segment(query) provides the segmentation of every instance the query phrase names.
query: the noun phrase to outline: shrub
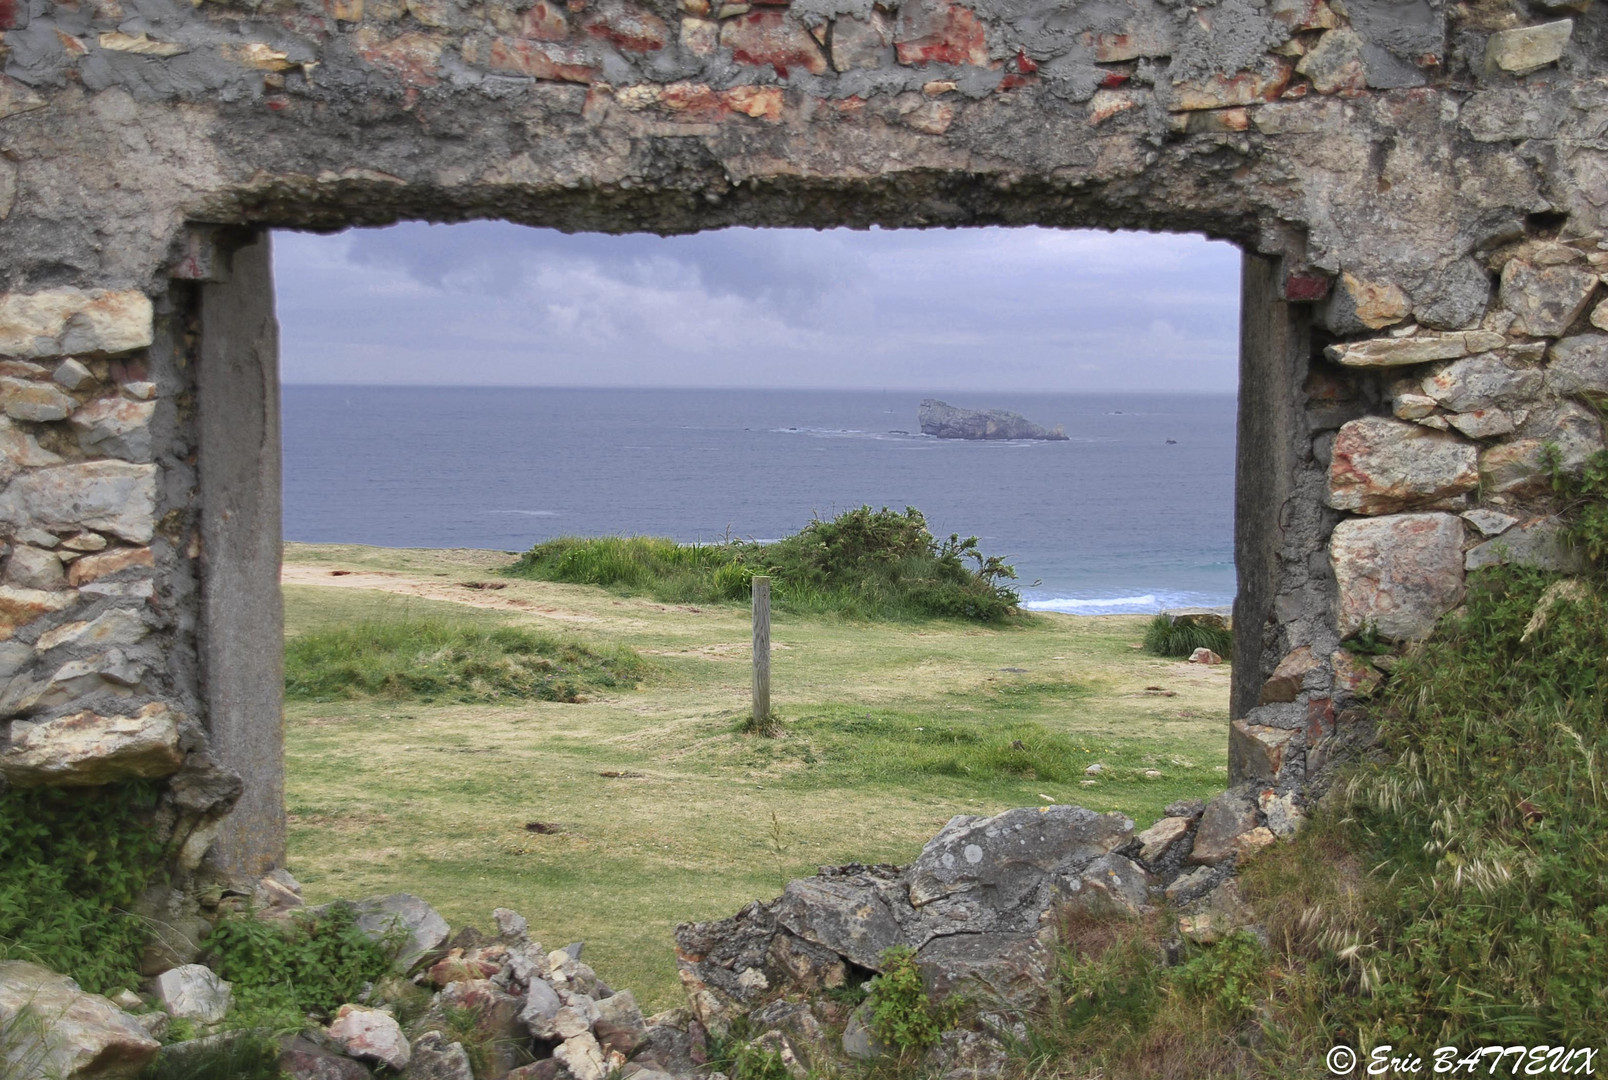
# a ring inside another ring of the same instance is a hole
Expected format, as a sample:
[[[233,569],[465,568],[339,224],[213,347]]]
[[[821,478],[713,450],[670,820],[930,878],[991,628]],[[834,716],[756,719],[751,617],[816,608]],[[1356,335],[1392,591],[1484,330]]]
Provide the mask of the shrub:
[[[222,919],[206,942],[212,969],[232,985],[238,1010],[267,1022],[286,1021],[294,1028],[306,1013],[331,1015],[341,1004],[357,1000],[365,986],[387,976],[403,936],[397,931],[375,942],[357,925],[353,906],[337,902],[317,913],[298,916],[288,928],[249,916]]]
[[[156,789],[144,781],[81,789],[12,790],[0,795],[0,956],[33,961],[70,976],[89,992],[104,993],[138,983],[138,956],[147,938],[144,924],[129,910],[158,873],[162,848],[155,819]]]
[[[638,654],[628,648],[597,649],[575,642],[565,642],[516,626],[489,626],[443,619],[409,618],[358,623],[304,633],[287,641],[285,652],[286,696],[291,699],[322,700],[374,697],[391,699],[440,698],[471,704],[513,700],[580,701],[586,691],[634,687],[653,670]]]
[[[1200,624],[1187,618],[1175,618],[1165,614],[1157,614],[1147,627],[1143,645],[1146,651],[1154,655],[1171,658],[1188,658],[1197,648],[1207,648],[1225,658],[1232,658],[1233,637],[1230,629]]]
[[[626,592],[643,592],[667,602],[717,603],[746,600],[752,576],[765,573],[773,578],[773,604],[780,610],[896,620],[943,617],[985,622],[1000,622],[1016,611],[1020,596],[1007,583],[1017,575],[1000,557],[981,555],[976,537],[935,540],[919,510],[908,508],[902,513],[863,506],[830,519],[816,519],[794,536],[766,545],[736,540],[712,545],[680,545],[668,539],[647,537],[561,538],[536,545],[509,570],[517,576],[607,587]]]
[[[925,1050],[937,1044],[943,1031],[953,1020],[953,1009],[936,1006],[929,998],[913,950],[904,946],[894,946],[881,954],[882,971],[866,984],[870,1006],[868,1026],[877,1040],[902,1056]]]

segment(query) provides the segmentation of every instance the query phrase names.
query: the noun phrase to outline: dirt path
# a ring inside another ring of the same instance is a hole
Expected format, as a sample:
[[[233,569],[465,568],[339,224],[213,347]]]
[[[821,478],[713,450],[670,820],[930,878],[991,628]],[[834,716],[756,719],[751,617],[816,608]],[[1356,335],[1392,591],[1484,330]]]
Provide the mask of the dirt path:
[[[572,623],[597,623],[604,620],[594,615],[541,603],[519,595],[510,588],[514,583],[501,581],[473,582],[421,579],[401,574],[377,571],[333,569],[321,566],[287,564],[282,567],[281,584],[361,589],[459,604],[483,609],[516,612]]]

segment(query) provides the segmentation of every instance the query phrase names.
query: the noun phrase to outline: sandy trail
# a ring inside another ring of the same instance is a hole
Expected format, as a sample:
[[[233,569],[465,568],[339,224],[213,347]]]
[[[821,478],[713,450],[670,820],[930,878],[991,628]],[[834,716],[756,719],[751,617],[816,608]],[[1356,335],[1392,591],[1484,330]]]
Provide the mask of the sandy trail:
[[[382,571],[354,570],[295,564],[287,564],[282,567],[281,584],[361,589],[459,604],[482,609],[517,612],[572,623],[595,623],[603,621],[600,617],[570,609],[558,608],[516,595],[510,595],[502,582],[490,582],[484,589],[459,581],[435,581]]]

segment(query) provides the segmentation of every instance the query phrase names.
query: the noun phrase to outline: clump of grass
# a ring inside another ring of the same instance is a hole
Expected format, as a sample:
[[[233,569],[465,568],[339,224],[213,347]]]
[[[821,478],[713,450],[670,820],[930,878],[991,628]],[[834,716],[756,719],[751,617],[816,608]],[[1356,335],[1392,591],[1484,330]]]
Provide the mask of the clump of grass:
[[[526,699],[577,703],[589,691],[633,688],[651,674],[651,665],[632,650],[621,647],[600,650],[577,642],[560,640],[516,626],[494,626],[435,618],[405,618],[338,626],[308,632],[288,640],[285,650],[285,682],[287,699],[324,700],[363,698],[448,700],[474,704]]]
[[[104,993],[138,983],[137,960],[147,937],[146,926],[131,911],[137,898],[154,881],[161,864],[162,844],[157,819],[157,792],[152,784],[140,781],[82,789],[11,790],[0,795],[0,958],[31,961],[71,976],[89,992]]]
[[[509,570],[516,576],[606,587],[629,593],[645,593],[665,602],[712,603],[746,600],[752,576],[771,576],[773,604],[783,611],[896,621],[941,617],[1000,623],[1016,612],[1020,596],[1008,585],[1017,575],[1000,557],[981,554],[976,537],[934,539],[920,511],[909,507],[902,513],[863,506],[830,519],[816,519],[796,535],[765,545],[740,540],[708,545],[680,545],[669,539],[648,537],[561,538],[536,545]]]
[[[375,941],[357,925],[355,909],[348,903],[334,903],[316,913],[299,916],[288,929],[246,915],[222,920],[206,941],[210,967],[232,985],[237,1010],[274,1026],[283,1021],[293,1031],[307,1013],[330,1015],[342,1004],[357,1000],[365,987],[386,977],[406,934],[396,930]]]
[[[1188,658],[1197,648],[1206,648],[1225,658],[1232,658],[1233,633],[1225,628],[1201,624],[1187,617],[1175,618],[1163,613],[1155,616],[1147,627],[1143,644],[1145,651],[1158,656],[1170,658]]]

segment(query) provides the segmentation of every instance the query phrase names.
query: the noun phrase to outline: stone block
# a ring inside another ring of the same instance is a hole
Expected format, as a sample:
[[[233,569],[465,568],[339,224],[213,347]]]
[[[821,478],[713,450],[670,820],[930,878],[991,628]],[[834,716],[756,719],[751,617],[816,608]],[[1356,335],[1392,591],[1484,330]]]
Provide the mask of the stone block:
[[[1562,523],[1553,518],[1536,518],[1521,524],[1469,550],[1465,556],[1465,568],[1470,572],[1495,565],[1516,564],[1550,570],[1577,572],[1583,568],[1584,560],[1582,554],[1565,546]]]
[[[1258,804],[1271,834],[1279,838],[1293,837],[1305,823],[1305,815],[1296,803],[1296,796],[1292,793],[1280,794],[1269,788],[1258,795]]]
[[[427,955],[442,946],[449,936],[450,928],[444,919],[425,901],[411,894],[399,893],[362,900],[356,904],[357,926],[373,939],[379,940],[395,928],[404,932],[403,943],[394,963],[398,971],[406,972]]]
[[[827,74],[827,59],[820,46],[805,27],[782,10],[769,9],[751,12],[723,22],[720,31],[720,44],[731,51],[734,62],[754,66],[770,66],[780,78],[785,78],[795,69],[815,75]]]
[[[1528,415],[1526,410],[1510,410],[1491,408],[1445,416],[1446,423],[1466,437],[1473,439],[1487,439],[1512,433],[1522,424]]]
[[[1417,508],[1442,507],[1478,487],[1478,449],[1459,437],[1432,431],[1418,425],[1381,417],[1365,417],[1343,425],[1335,441],[1330,462],[1328,504],[1336,509],[1376,515]]]
[[[1142,863],[1154,866],[1172,850],[1173,846],[1187,835],[1193,817],[1164,817],[1136,836],[1141,845],[1139,858]]]
[[[6,416],[12,419],[30,422],[53,422],[65,419],[77,403],[54,383],[38,382],[0,376],[0,403]]]
[[[0,641],[9,640],[18,629],[45,615],[68,608],[78,600],[78,594],[70,591],[55,592],[0,585]]]
[[[149,1035],[133,1017],[102,996],[84,993],[74,981],[35,964],[19,961],[0,961],[0,1030],[8,1033],[0,1065],[28,1061],[31,1065],[18,1080],[36,1077],[91,1078],[98,1080],[134,1080],[157,1055],[161,1044]],[[24,1009],[49,1023],[34,1025],[17,1021]]]
[[[894,27],[892,19],[879,8],[872,7],[864,19],[846,15],[840,17],[833,22],[831,41],[831,57],[833,69],[841,73],[857,69],[876,69],[885,66],[894,41]]]
[[[63,531],[78,528],[107,532],[135,544],[145,544],[152,538],[155,523],[156,465],[111,461],[96,461],[39,468],[19,475],[0,496],[0,520],[18,526],[30,524]]]
[[[614,0],[607,0],[596,6],[589,5],[581,20],[581,28],[588,36],[607,42],[626,53],[647,53],[663,49],[669,38],[669,30],[664,21],[649,11]]]
[[[829,948],[863,967],[880,971],[882,953],[888,948],[903,942],[902,931],[892,912],[873,888],[831,880],[805,879],[788,882],[776,912],[778,923],[801,938]]]
[[[46,466],[61,463],[62,457],[41,447],[35,436],[15,426],[8,418],[0,417],[0,484],[4,484],[24,468]]]
[[[132,568],[152,568],[155,562],[150,547],[134,548],[118,548],[96,554],[86,555],[72,562],[68,568],[67,577],[69,584],[77,587],[110,575]]]
[[[1502,71],[1514,75],[1524,75],[1559,61],[1569,42],[1573,27],[1573,20],[1566,19],[1537,25],[1497,31],[1488,40],[1485,59],[1488,72]]]
[[[0,751],[0,773],[17,787],[53,786],[62,787],[97,786],[126,779],[163,777],[177,772],[185,759],[179,744],[177,718],[165,704],[151,703],[130,716],[105,716],[86,711],[39,723],[13,721],[10,744]]]
[[[1310,647],[1304,645],[1293,650],[1282,659],[1264,684],[1260,696],[1260,704],[1286,703],[1295,701],[1302,688],[1306,675],[1317,668],[1319,664]]]
[[[87,453],[107,455],[134,462],[150,462],[153,455],[153,444],[150,423],[155,410],[155,401],[134,401],[119,397],[110,397],[96,400],[76,410],[70,418],[71,426],[77,431],[79,444]]]
[[[1209,802],[1202,817],[1188,862],[1196,865],[1215,866],[1235,856],[1237,852],[1234,842],[1238,836],[1257,827],[1257,811],[1254,803],[1243,791],[1231,790],[1220,793]]]
[[[29,358],[64,356],[68,354],[112,354],[148,347],[153,341],[153,308],[150,300],[143,292],[62,288],[33,293],[7,293],[0,296],[0,354]]]
[[[1137,917],[1147,909],[1148,875],[1140,865],[1120,855],[1110,853],[1096,859],[1075,876],[1065,881],[1068,905],[1096,915],[1117,915]]]
[[[1598,401],[1608,399],[1608,335],[1589,333],[1563,338],[1552,345],[1545,376],[1548,389],[1560,396],[1583,396]]]
[[[491,41],[482,60],[478,53],[465,55],[471,62],[480,61],[490,71],[526,76],[540,80],[588,84],[598,77],[598,69],[589,54],[571,46],[499,36]]]
[[[1478,508],[1459,515],[1483,535],[1487,537],[1499,535],[1519,522],[1520,518],[1488,508]]]
[[[1512,259],[1503,267],[1499,297],[1502,305],[1516,316],[1511,329],[1523,335],[1556,337],[1566,332],[1587,307],[1599,283],[1598,275],[1577,267],[1568,265],[1536,266],[1519,259]]]
[[[1229,731],[1229,774],[1232,782],[1276,780],[1283,767],[1294,731],[1253,723],[1240,719],[1232,722]]]
[[[1451,411],[1460,413],[1493,408],[1518,408],[1530,405],[1543,390],[1546,378],[1539,369],[1526,365],[1510,365],[1495,355],[1488,353],[1454,362],[1422,380],[1421,392]]]
[[[1172,112],[1180,112],[1254,105],[1277,100],[1288,85],[1294,69],[1287,60],[1267,57],[1259,68],[1229,75],[1215,74],[1196,79],[1174,80],[1169,108]]]
[[[331,1043],[339,1047],[350,1057],[376,1061],[400,1072],[408,1065],[412,1049],[397,1022],[389,1013],[353,1004],[343,1004],[326,1032]]]
[[[1337,28],[1324,33],[1315,47],[1303,56],[1296,66],[1296,72],[1310,79],[1314,90],[1321,94],[1337,94],[1343,97],[1356,97],[1364,93],[1367,88],[1362,39],[1350,28]]]
[[[208,1025],[222,1021],[230,1009],[233,1000],[231,984],[217,976],[211,969],[199,964],[184,964],[164,972],[157,977],[154,986],[156,995],[164,1010],[173,1017]]]
[[[911,0],[899,6],[894,29],[895,52],[898,63],[905,65],[952,64],[987,66],[989,62],[986,34],[983,25],[971,9],[944,0]]]
[[[6,584],[22,589],[56,591],[62,589],[66,583],[62,568],[61,558],[54,552],[26,545],[17,545],[6,564],[3,580]]]
[[[1331,537],[1331,559],[1338,588],[1339,628],[1342,635],[1351,635],[1370,625],[1392,640],[1419,640],[1428,634],[1440,616],[1460,602],[1463,589],[1463,525],[1456,516],[1440,513],[1420,513],[1341,521]]]
[[[1507,341],[1502,335],[1491,331],[1480,330],[1440,333],[1422,333],[1400,338],[1389,337],[1327,346],[1324,351],[1328,359],[1349,367],[1391,367],[1456,359],[1502,347]]]

